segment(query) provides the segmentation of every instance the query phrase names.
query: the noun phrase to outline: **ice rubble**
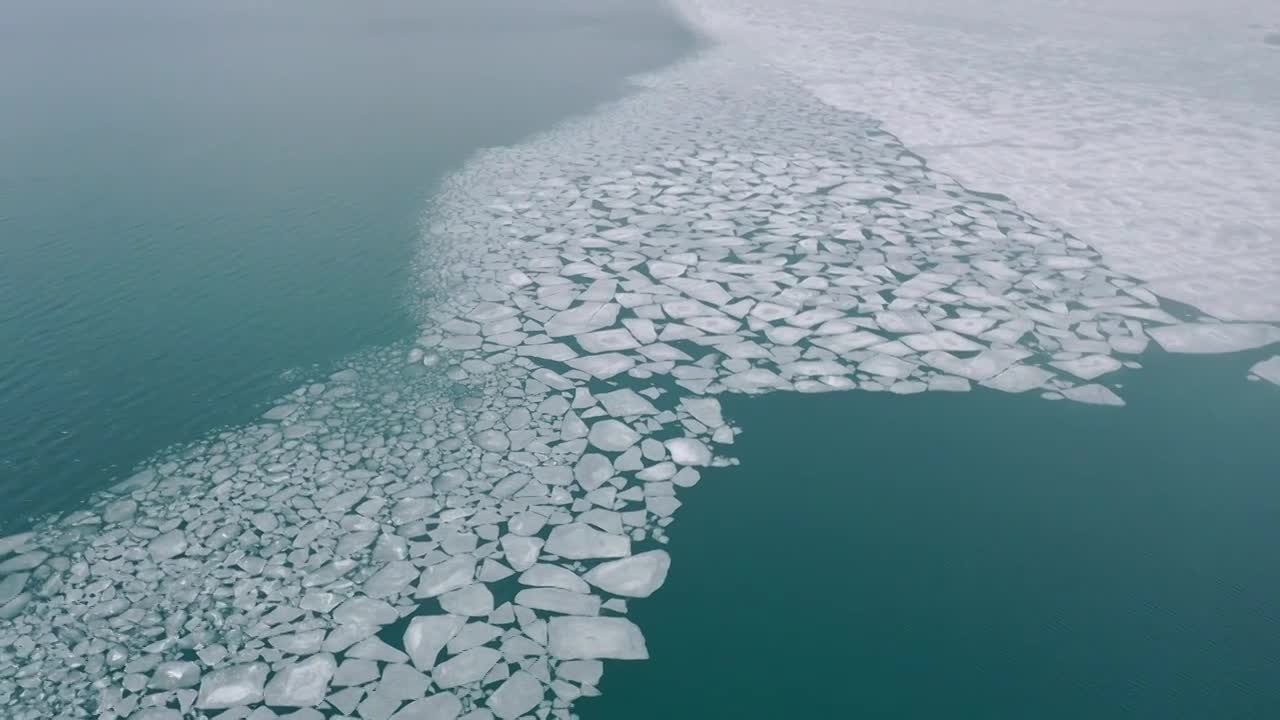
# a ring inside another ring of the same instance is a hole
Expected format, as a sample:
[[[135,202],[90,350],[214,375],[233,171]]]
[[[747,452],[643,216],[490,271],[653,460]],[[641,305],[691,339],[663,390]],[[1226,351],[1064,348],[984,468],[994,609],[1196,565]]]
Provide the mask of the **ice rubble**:
[[[266,719],[288,706],[295,717],[391,720],[572,717],[575,698],[597,694],[604,661],[647,658],[643,631],[626,617],[629,606],[662,587],[673,561],[663,546],[686,491],[724,457],[737,432],[723,415],[717,394],[860,389],[901,393],[969,390],[974,385],[1103,405],[1123,403],[1110,384],[1124,373],[1114,355],[1142,352],[1151,336],[1167,348],[1229,349],[1274,340],[1274,328],[1171,316],[1132,278],[1109,268],[1089,246],[1004,199],[972,192],[929,167],[868,118],[836,111],[753,65],[714,54],[652,79],[653,88],[521,147],[492,150],[452,181],[437,203],[426,280],[437,291],[414,346],[375,351],[325,380],[299,388],[254,425],[223,432],[155,460],[87,506],[0,541],[0,707],[14,720],[50,717]]]
[[[1008,194],[1029,211],[1094,245],[1112,268],[1142,279],[1145,288],[1225,320],[1280,321],[1280,193],[1275,192],[1280,156],[1280,127],[1274,110],[1280,102],[1280,55],[1261,41],[1257,25],[1276,21],[1272,0],[1228,0],[1212,3],[1189,0],[989,0],[979,3],[930,0],[677,0],[674,4],[709,37],[786,69],[822,100],[851,111],[871,114],[938,169],[977,189]],[[852,197],[872,197],[881,191],[874,183],[853,184]]]

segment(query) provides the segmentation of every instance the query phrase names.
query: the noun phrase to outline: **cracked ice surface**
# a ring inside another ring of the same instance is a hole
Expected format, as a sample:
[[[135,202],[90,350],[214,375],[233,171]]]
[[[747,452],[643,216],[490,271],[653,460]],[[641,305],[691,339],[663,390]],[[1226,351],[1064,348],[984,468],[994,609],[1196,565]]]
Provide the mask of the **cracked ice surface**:
[[[798,77],[820,98],[838,107],[870,114],[938,169],[981,191],[1004,193],[1044,220],[1055,222],[1102,252],[1110,267],[1142,279],[1149,290],[1226,320],[1280,320],[1280,81],[1280,52],[1266,44],[1266,27],[1280,31],[1280,14],[1271,0],[982,0],[676,0],[689,19],[713,37],[768,57]]]
[[[453,178],[433,204],[423,253],[421,334],[411,346],[374,350],[323,381],[299,388],[250,426],[228,430],[155,458],[82,508],[0,541],[0,709],[13,720],[55,717],[264,719],[274,717],[393,720],[573,717],[574,700],[596,694],[605,663],[648,658],[643,629],[627,617],[630,605],[658,592],[680,557],[663,550],[687,489],[701,481],[703,468],[732,465],[726,451],[738,434],[716,396],[725,392],[936,391],[1030,392],[1097,406],[1118,406],[1119,357],[1142,353],[1150,337],[1179,352],[1218,351],[1273,342],[1272,326],[1173,317],[1133,278],[1109,268],[1091,247],[1007,200],[975,193],[933,169],[870,118],[832,108],[757,65],[718,52],[647,78],[636,95],[522,145],[486,151]]]

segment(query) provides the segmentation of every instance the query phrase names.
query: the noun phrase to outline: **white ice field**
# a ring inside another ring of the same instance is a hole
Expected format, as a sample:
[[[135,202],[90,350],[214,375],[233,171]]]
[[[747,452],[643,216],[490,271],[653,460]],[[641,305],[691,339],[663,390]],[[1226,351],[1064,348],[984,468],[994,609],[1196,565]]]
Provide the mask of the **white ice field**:
[[[636,95],[519,146],[483,152],[432,203],[421,257],[422,330],[414,345],[370,352],[324,382],[301,387],[252,426],[229,430],[159,456],[81,510],[0,541],[0,715],[17,720],[54,717],[411,720],[574,717],[574,699],[596,693],[606,664],[647,658],[643,629],[627,619],[629,606],[659,590],[676,558],[663,550],[683,492],[710,466],[727,466],[736,431],[715,397],[722,393],[873,391],[904,393],[989,389],[1099,405],[1124,403],[1112,378],[1154,342],[1173,352],[1222,352],[1280,342],[1280,328],[1264,322],[1220,323],[1212,307],[1191,318],[1162,310],[1146,279],[1119,270],[1089,240],[1025,210],[1012,187],[982,187],[1014,198],[974,192],[889,132],[891,124],[826,103],[787,70],[762,66],[759,52],[732,39],[694,60],[643,79]],[[1254,368],[1258,377],[1275,379],[1275,362]]]
[[[679,0],[676,4],[705,31],[722,42],[749,48],[795,77],[825,102],[878,118],[909,147],[970,188],[1010,195],[1026,210],[1088,241],[1111,267],[1141,280],[1148,289],[1224,320],[1280,320],[1280,2],[1256,0]]]

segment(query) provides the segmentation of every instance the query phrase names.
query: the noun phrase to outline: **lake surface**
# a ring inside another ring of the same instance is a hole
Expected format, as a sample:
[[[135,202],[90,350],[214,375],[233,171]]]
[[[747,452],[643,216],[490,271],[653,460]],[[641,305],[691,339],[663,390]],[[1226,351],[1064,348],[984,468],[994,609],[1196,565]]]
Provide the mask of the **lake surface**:
[[[961,394],[779,394],[724,402],[745,430],[731,451],[743,465],[714,472],[688,494],[670,544],[672,572],[661,593],[633,605],[633,617],[644,627],[652,661],[609,665],[600,699],[582,701],[586,716],[615,719],[708,717],[1259,718],[1280,714],[1280,691],[1273,680],[1280,660],[1280,575],[1266,558],[1280,542],[1280,487],[1275,483],[1279,463],[1280,387],[1243,380],[1245,369],[1266,353],[1191,358],[1152,351],[1143,356],[1144,369],[1125,372],[1126,408],[1098,408],[985,391]]]
[[[1280,388],[1244,378],[1270,351],[1172,356],[1157,346],[1280,338],[1274,327],[1216,328],[1190,308],[1160,302],[1072,238],[998,194],[975,192],[940,174],[872,118],[836,110],[749,54],[718,48],[648,78],[631,94],[625,76],[665,65],[695,47],[695,38],[656,7],[623,1],[165,4],[133,1],[107,8],[81,2],[21,5],[0,32],[0,63],[31,70],[0,77],[0,531],[112,485],[79,512],[44,517],[31,532],[0,539],[0,715],[21,719],[92,716],[237,718],[316,707],[322,716],[396,720],[492,708],[502,717],[543,716],[592,718],[1024,717],[1259,718],[1280,715],[1280,580],[1269,554],[1280,542]]]
[[[76,499],[161,448],[258,415],[264,403],[343,356],[410,335],[414,327],[407,295],[424,202],[436,183],[480,147],[509,144],[625,91],[624,77],[667,62],[693,47],[693,36],[652,2],[557,0],[533,4],[501,0],[422,2],[166,2],[135,0],[108,4],[57,0],[9,4],[0,34],[0,222],[0,492],[5,496],[0,526]]]

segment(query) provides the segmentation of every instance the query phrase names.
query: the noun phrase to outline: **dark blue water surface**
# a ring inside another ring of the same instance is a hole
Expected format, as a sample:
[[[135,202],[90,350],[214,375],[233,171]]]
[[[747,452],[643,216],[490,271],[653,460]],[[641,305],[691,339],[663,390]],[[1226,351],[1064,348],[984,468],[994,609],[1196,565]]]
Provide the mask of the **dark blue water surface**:
[[[724,410],[745,428],[733,450],[743,465],[711,472],[689,492],[671,532],[672,571],[663,590],[631,607],[648,640],[651,662],[610,664],[602,682],[603,697],[580,704],[584,716],[624,720],[647,718],[971,718],[1017,720],[1028,718],[1258,719],[1280,717],[1280,570],[1271,558],[1280,541],[1280,387],[1245,380],[1245,373],[1265,352],[1212,356],[1171,356],[1153,350],[1142,357],[1145,369],[1123,372],[1125,408],[1101,408],[989,391],[898,396],[885,393],[779,394],[727,400]]]

